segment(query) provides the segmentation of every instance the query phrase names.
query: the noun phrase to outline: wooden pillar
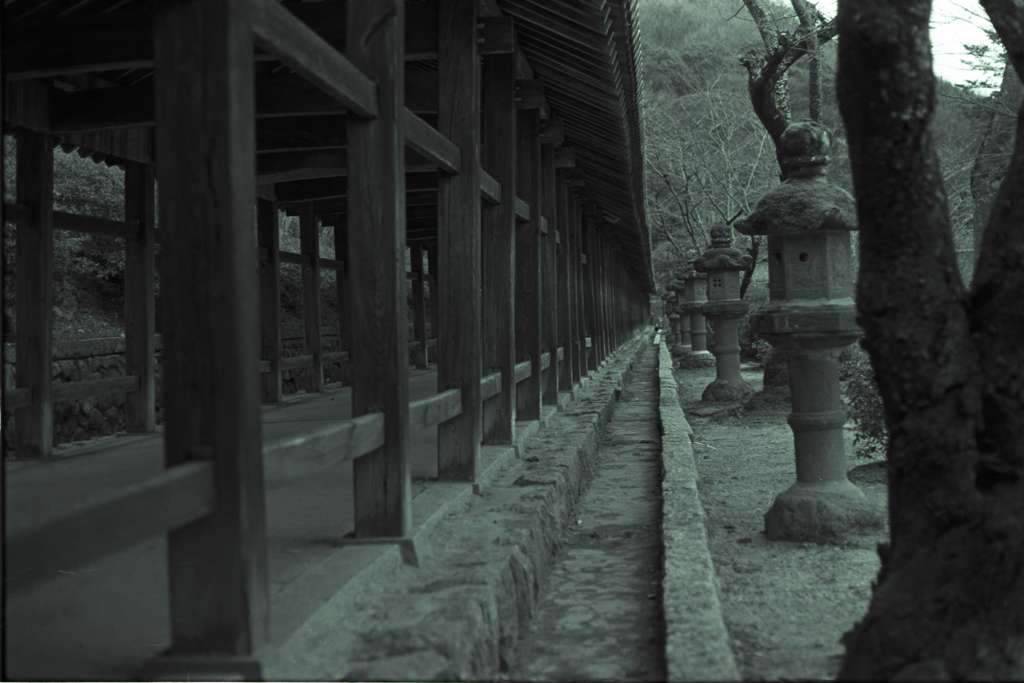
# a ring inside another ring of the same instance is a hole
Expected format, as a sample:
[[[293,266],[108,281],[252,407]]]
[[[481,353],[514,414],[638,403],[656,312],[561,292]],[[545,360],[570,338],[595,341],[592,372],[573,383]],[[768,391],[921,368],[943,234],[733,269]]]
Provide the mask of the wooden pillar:
[[[517,112],[515,100],[515,54],[499,54],[485,58],[484,95],[482,161],[484,168],[501,184],[501,203],[483,210],[482,269],[482,336],[485,367],[502,372],[501,395],[492,401],[495,405],[493,420],[489,417],[484,436],[484,443],[513,443],[516,415],[514,367],[516,359],[516,327],[515,304],[516,280],[516,219],[515,215],[516,183]]]
[[[253,39],[250,3],[233,0],[180,0],[155,4],[154,39],[157,172],[161,242],[161,306],[163,345],[162,377],[165,462],[168,468],[190,461],[207,460],[214,468],[215,509],[209,516],[168,533],[168,577],[170,596],[171,656],[230,657],[245,678],[260,674],[258,664],[247,658],[268,636],[268,580],[259,385],[259,327],[256,229]]]
[[[574,287],[573,304],[574,326],[575,336],[573,342],[576,348],[575,359],[576,364],[575,371],[577,381],[587,375],[585,339],[587,331],[583,303],[583,278],[581,230],[582,219],[580,202],[574,195],[570,205],[570,229],[572,233],[573,252],[572,256]]]
[[[125,213],[126,235],[125,288],[125,329],[126,373],[138,378],[138,387],[126,395],[126,429],[130,432],[149,432],[155,430],[155,315],[154,200],[154,172],[152,166],[131,162],[125,166]]]
[[[594,313],[594,351],[595,365],[599,367],[605,356],[603,333],[603,322],[601,277],[602,261],[601,243],[602,233],[600,229],[603,223],[599,220],[594,222],[589,251],[588,260],[590,264],[593,287]]]
[[[412,284],[412,291],[414,322],[414,335],[417,342],[416,361],[416,367],[425,370],[428,366],[428,355],[426,329],[426,315],[424,289],[424,251],[422,245],[416,244],[411,246],[411,261],[413,277]]]
[[[300,251],[303,257],[302,269],[303,289],[303,317],[305,337],[305,350],[311,357],[309,392],[323,392],[323,374],[321,324],[320,269],[320,222],[310,203],[300,208]]]
[[[557,170],[556,176],[557,224],[558,236],[557,255],[558,261],[557,265],[559,344],[563,349],[564,358],[559,368],[560,375],[559,382],[561,388],[571,392],[573,384],[574,348],[572,342],[572,292],[570,256],[571,252],[571,239],[569,227],[569,208],[570,195],[568,190],[565,171]]]
[[[428,314],[430,323],[430,327],[428,333],[428,339],[437,339],[438,325],[438,281],[437,277],[438,267],[437,242],[427,242],[429,297],[430,301]]]
[[[543,214],[547,220],[547,233],[542,239],[543,288],[542,305],[542,316],[543,346],[549,352],[550,364],[544,376],[542,397],[544,403],[557,405],[559,386],[559,363],[557,355],[558,339],[558,287],[556,263],[557,254],[556,233],[558,226],[558,217],[555,178],[554,153],[554,144],[546,143],[541,146],[541,159]]]
[[[279,212],[277,205],[269,200],[259,199],[257,203],[257,235],[260,257],[259,277],[260,281],[260,303],[261,359],[269,364],[269,370],[262,374],[262,401],[272,403],[280,402],[282,397],[281,374],[280,283],[280,235]]]
[[[539,112],[535,108],[519,111],[517,138],[517,195],[529,204],[530,212],[529,220],[518,224],[517,231],[516,321],[517,325],[516,346],[519,361],[531,360],[532,374],[517,385],[517,411],[519,420],[540,420],[542,379],[541,372],[542,335],[541,306],[541,281],[540,222],[542,203],[540,194],[541,180],[541,165],[539,135]]]
[[[603,238],[601,240],[601,269],[600,273],[601,279],[602,305],[602,336],[604,340],[605,356],[610,355],[615,349],[611,333],[610,291],[609,280],[609,271],[611,259],[611,253],[610,246],[607,240]]]
[[[353,417],[382,411],[385,422],[384,444],[380,449],[357,459],[354,464],[355,534],[359,537],[407,537],[411,529],[411,476],[408,433],[408,339],[405,279],[406,221],[404,159],[404,2],[400,0],[347,0],[346,53],[354,65],[376,81],[378,89],[378,117],[369,121],[347,116],[349,283],[358,288],[351,294],[351,348]]]
[[[481,360],[481,291],[479,131],[480,124],[479,65],[477,50],[477,0],[449,0],[438,4],[438,68],[439,92],[438,129],[461,150],[461,168],[457,176],[439,178],[438,265],[438,390],[461,388],[463,414],[438,426],[438,469],[440,478],[474,481],[478,473],[481,441],[480,396]]]
[[[586,326],[591,343],[591,348],[586,350],[585,356],[588,370],[595,370],[597,366],[597,351],[598,347],[596,317],[596,287],[595,268],[596,256],[594,248],[594,235],[597,219],[597,204],[589,201],[583,217],[582,229],[584,250],[584,308],[586,320]]]
[[[347,216],[338,216],[335,220],[334,230],[336,270],[337,304],[338,308],[339,345],[341,350],[351,351],[351,284],[349,280],[349,263],[347,237]]]
[[[53,140],[48,136],[30,131],[19,131],[17,137],[16,181],[18,202],[30,210],[31,220],[19,225],[17,232],[15,301],[16,317],[16,356],[15,381],[17,388],[31,390],[31,403],[15,411],[16,444],[15,449],[19,458],[37,458],[50,456],[53,444],[53,409],[51,393],[52,297],[53,287]]]

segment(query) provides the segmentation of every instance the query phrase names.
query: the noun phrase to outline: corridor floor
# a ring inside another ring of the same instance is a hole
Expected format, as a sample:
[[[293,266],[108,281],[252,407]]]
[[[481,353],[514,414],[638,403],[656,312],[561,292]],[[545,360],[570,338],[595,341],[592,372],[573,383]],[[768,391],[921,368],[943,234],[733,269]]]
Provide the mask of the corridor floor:
[[[539,600],[539,606],[505,679],[520,681],[639,681],[664,680],[661,601],[660,448],[657,408],[657,348],[649,345],[639,356],[600,440],[594,478],[577,506],[574,518]]]

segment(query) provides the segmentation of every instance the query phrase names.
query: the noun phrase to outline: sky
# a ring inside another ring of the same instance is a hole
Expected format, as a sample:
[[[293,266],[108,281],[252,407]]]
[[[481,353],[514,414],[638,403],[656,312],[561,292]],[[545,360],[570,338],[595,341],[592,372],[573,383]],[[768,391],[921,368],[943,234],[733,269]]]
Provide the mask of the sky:
[[[961,62],[967,54],[964,44],[976,44],[989,42],[983,30],[991,26],[980,5],[976,0],[933,0],[932,17],[933,68],[937,75],[948,81],[959,84],[976,76],[971,67]],[[819,0],[816,4],[824,15],[833,16],[836,10],[836,0]]]

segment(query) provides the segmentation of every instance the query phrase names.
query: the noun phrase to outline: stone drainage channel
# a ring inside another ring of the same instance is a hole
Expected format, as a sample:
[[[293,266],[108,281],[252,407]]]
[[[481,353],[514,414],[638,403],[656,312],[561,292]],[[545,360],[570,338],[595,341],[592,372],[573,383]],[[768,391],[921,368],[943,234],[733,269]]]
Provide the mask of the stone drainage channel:
[[[661,443],[658,408],[658,346],[646,343],[636,360],[633,371],[600,438],[592,482],[578,503],[545,586],[541,589],[537,609],[503,679],[522,681],[666,680],[661,592],[662,574]]]

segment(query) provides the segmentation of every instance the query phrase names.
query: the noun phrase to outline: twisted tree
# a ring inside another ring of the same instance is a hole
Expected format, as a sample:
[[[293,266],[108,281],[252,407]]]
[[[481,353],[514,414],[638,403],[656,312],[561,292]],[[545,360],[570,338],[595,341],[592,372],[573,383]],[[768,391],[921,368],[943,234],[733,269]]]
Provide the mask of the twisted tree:
[[[883,400],[888,433],[890,543],[879,548],[882,563],[867,614],[846,636],[847,654],[839,677],[853,679],[894,678],[1024,679],[1024,304],[1024,111],[1018,112],[1014,145],[1008,171],[992,203],[971,288],[966,291],[958,271],[946,197],[930,125],[936,98],[929,37],[930,0],[840,0],[838,95],[847,132],[860,229],[860,259],[857,298],[859,320]],[[1007,50],[1018,79],[1024,74],[1024,3],[1020,0],[980,0]]]

